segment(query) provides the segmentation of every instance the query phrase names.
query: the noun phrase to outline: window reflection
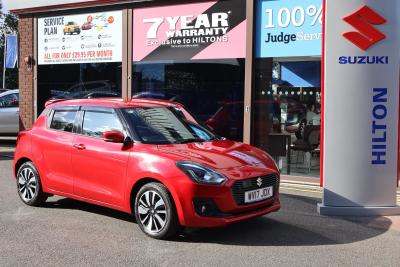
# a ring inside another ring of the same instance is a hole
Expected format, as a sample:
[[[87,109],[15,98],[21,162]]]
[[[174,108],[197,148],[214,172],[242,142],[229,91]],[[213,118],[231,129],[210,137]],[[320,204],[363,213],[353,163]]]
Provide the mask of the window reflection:
[[[9,108],[18,107],[19,105],[19,94],[15,93],[14,94],[10,94],[0,97],[0,108]]]
[[[121,78],[122,74],[121,69],[121,63],[88,63],[84,64],[73,64],[51,65],[38,65],[38,86],[39,90],[38,97],[38,114],[44,109],[44,104],[47,100],[54,99],[82,99],[105,97],[120,97],[122,92],[121,85]]]
[[[244,59],[226,59],[222,60],[195,60],[188,62],[138,62],[133,64],[133,97],[160,99],[164,99],[179,102],[185,105],[198,121],[215,131],[219,135],[232,139],[242,141],[243,136],[244,88]]]
[[[123,127],[118,118],[115,114],[111,113],[97,112],[86,111],[84,117],[83,125],[82,130],[83,134],[92,137],[102,138],[103,134],[107,131],[117,130],[118,131],[123,132]]]
[[[74,123],[77,112],[78,111],[55,111],[53,117],[50,127],[51,128],[57,130],[68,132],[72,132],[73,131]]]
[[[253,105],[253,144],[270,153],[279,163],[281,171],[296,175],[319,176],[319,161],[320,129],[321,119],[320,114],[321,98],[320,79],[321,75],[320,62],[318,58],[305,57],[301,58],[288,58],[261,58],[255,59],[255,85]]]

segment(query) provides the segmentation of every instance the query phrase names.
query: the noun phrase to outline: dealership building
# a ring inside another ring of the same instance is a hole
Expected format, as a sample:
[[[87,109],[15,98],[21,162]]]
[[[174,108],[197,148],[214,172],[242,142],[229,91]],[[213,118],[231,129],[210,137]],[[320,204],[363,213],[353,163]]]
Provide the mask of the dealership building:
[[[173,100],[184,104],[197,120],[222,136],[254,145],[270,153],[277,161],[283,175],[288,175],[313,178],[324,186],[324,199],[318,210],[324,214],[398,214],[400,210],[396,206],[396,192],[398,180],[399,48],[399,1],[347,0],[291,0],[147,1],[83,0],[35,1],[12,0],[7,7],[19,17],[19,47],[20,124],[23,130],[31,127],[35,119],[43,110],[46,100],[59,98],[140,97]]]

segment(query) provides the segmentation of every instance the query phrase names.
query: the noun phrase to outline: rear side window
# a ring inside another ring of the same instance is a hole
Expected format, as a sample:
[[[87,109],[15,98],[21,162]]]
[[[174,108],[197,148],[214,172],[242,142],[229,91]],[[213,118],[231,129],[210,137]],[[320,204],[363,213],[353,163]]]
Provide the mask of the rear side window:
[[[68,132],[72,132],[74,127],[74,123],[77,112],[78,111],[69,111],[55,110],[54,113],[52,121],[50,127],[52,129]]]
[[[93,137],[102,138],[104,132],[113,130],[117,130],[124,133],[123,127],[119,119],[116,114],[112,113],[104,112],[86,111],[85,113],[82,130],[82,134],[88,136]]]

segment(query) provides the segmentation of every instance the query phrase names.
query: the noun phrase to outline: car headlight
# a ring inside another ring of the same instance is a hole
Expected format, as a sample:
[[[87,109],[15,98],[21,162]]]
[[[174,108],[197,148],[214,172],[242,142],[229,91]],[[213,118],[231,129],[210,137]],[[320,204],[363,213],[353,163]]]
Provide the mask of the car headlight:
[[[176,163],[177,167],[182,170],[185,174],[195,182],[199,183],[206,184],[218,185],[223,183],[227,178],[223,175],[211,169],[200,164],[189,161],[180,161]]]

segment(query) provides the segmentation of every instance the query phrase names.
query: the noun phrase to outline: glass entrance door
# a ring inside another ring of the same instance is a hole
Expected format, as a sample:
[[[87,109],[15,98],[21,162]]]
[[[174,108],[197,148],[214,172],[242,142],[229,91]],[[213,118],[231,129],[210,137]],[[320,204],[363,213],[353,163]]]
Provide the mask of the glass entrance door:
[[[255,60],[255,86],[253,102],[253,136],[252,140],[253,144],[270,153],[277,161],[282,172],[293,175],[319,177],[320,139],[320,127],[321,121],[320,114],[321,100],[320,77],[320,58],[304,57],[294,58],[260,58]]]

